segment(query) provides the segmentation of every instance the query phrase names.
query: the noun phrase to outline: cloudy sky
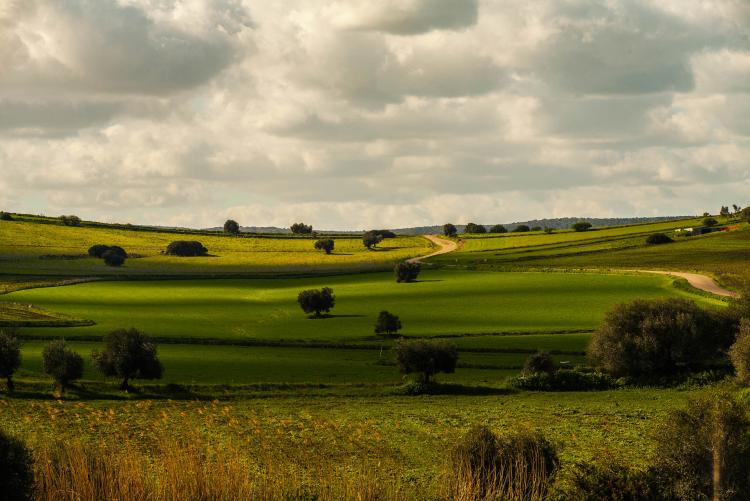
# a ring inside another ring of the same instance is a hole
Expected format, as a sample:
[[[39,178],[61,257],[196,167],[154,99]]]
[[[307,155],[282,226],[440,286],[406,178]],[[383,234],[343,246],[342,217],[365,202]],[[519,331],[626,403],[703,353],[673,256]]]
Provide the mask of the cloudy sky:
[[[0,0],[0,209],[53,215],[68,213],[99,220],[201,227],[219,225],[229,216],[246,225],[286,225],[297,219],[328,229],[408,226],[473,220],[486,223],[564,216],[639,216],[701,213],[729,203],[750,204],[750,0],[569,1],[433,0]]]

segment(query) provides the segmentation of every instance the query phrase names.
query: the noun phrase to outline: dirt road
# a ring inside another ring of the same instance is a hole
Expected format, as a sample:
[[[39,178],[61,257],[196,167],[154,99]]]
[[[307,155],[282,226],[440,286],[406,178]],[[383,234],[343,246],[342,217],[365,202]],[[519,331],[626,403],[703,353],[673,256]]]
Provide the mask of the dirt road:
[[[428,258],[448,253],[456,250],[458,246],[456,242],[433,235],[422,235],[440,248],[434,252],[427,255],[413,258],[408,260],[408,262],[419,263]]]
[[[716,283],[709,277],[705,275],[694,273],[652,270],[629,270],[632,271],[637,271],[641,272],[675,276],[686,279],[690,284],[692,286],[698,289],[721,296],[728,297],[738,297],[737,293],[724,289]]]

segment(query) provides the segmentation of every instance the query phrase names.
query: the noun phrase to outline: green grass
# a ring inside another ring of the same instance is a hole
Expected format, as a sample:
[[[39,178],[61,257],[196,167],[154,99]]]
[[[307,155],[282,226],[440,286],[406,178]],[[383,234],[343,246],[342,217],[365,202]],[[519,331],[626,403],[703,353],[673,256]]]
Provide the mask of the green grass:
[[[400,237],[385,240],[374,250],[367,250],[359,237],[335,237],[335,249],[332,255],[313,249],[315,239],[311,237],[269,236],[227,236],[220,233],[188,235],[163,231],[140,231],[106,227],[67,227],[59,225],[20,221],[8,222],[0,220],[0,274],[67,275],[149,275],[262,273],[321,273],[337,271],[354,271],[390,268],[394,262],[429,253],[432,244],[422,237]],[[131,254],[141,257],[128,259],[122,268],[114,268],[104,265],[101,259],[86,257],[87,249],[94,244],[119,245]],[[190,258],[166,256],[161,253],[171,241],[184,239],[201,241],[209,250],[210,256]]]

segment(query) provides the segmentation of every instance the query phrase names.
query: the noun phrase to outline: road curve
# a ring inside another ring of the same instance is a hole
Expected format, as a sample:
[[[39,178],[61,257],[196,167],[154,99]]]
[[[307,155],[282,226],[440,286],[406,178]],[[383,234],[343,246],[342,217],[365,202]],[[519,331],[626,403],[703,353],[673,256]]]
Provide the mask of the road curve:
[[[696,273],[667,271],[651,270],[628,270],[631,271],[636,271],[640,272],[674,276],[686,279],[692,287],[717,295],[727,297],[739,297],[738,293],[727,290],[720,286],[708,276]]]
[[[456,242],[433,235],[422,235],[426,238],[439,247],[439,249],[427,255],[417,257],[407,260],[407,262],[414,263],[421,263],[425,259],[439,255],[445,254],[453,251],[457,249],[458,245]]]

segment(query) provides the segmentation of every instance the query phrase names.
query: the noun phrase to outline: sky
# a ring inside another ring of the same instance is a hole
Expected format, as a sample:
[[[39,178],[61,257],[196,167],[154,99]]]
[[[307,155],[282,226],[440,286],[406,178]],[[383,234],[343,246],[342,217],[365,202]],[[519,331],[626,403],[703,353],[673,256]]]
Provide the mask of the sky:
[[[93,220],[196,227],[219,226],[229,217],[247,226],[285,226],[300,220],[322,229],[356,229],[475,222],[488,224],[564,216],[616,217],[701,214],[727,204],[750,205],[750,0],[537,0],[0,0],[0,210],[50,215],[73,214]]]

